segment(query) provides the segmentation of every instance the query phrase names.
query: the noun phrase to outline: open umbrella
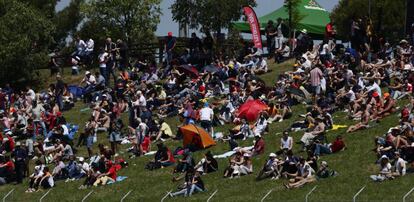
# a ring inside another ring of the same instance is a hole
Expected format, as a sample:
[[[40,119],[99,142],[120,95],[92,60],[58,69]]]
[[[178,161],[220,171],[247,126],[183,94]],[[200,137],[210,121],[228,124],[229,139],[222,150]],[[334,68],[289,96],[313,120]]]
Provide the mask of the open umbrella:
[[[239,118],[243,118],[250,122],[252,122],[256,121],[260,113],[268,108],[268,106],[259,100],[249,100],[240,106],[237,112]]]
[[[177,70],[193,78],[198,78],[199,74],[199,73],[195,67],[190,65],[181,65],[179,66],[178,66]]]
[[[214,73],[220,70],[219,69],[217,66],[216,66],[212,64],[208,65],[203,67],[203,71],[210,72],[210,73]]]

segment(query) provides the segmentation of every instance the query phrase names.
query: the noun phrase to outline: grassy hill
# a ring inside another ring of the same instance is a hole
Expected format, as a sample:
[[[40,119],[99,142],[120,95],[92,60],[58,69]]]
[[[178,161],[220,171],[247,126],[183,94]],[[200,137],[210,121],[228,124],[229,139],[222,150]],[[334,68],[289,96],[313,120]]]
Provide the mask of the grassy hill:
[[[384,133],[391,127],[398,124],[397,113],[386,118],[379,123],[373,123],[371,128],[350,134],[345,133],[346,128],[342,128],[335,131],[329,131],[327,135],[330,141],[338,134],[343,135],[349,149],[333,155],[322,156],[320,160],[326,160],[331,168],[338,172],[339,176],[319,181],[294,190],[288,190],[283,187],[284,180],[264,180],[256,183],[255,178],[270,153],[276,151],[279,146],[280,135],[276,135],[284,130],[293,122],[301,119],[298,115],[303,114],[305,110],[303,106],[296,106],[292,109],[294,113],[291,119],[278,123],[271,124],[269,134],[264,137],[266,144],[266,153],[253,159],[254,174],[236,179],[222,179],[222,173],[227,164],[227,159],[219,159],[219,172],[203,176],[204,182],[208,191],[203,193],[198,193],[189,198],[177,197],[171,199],[167,197],[166,201],[205,201],[215,190],[219,190],[211,201],[259,201],[269,190],[273,189],[272,193],[267,197],[266,201],[304,201],[305,195],[316,185],[318,186],[309,198],[310,201],[351,201],[354,194],[362,187],[366,185],[365,190],[358,196],[358,201],[401,201],[403,195],[411,189],[413,185],[414,176],[410,174],[405,177],[380,183],[370,182],[369,175],[377,172],[378,168],[374,163],[375,155],[371,150],[373,146],[373,138]],[[176,190],[177,184],[172,182],[172,168],[166,168],[154,171],[144,170],[144,166],[152,157],[140,157],[129,161],[129,167],[121,170],[119,175],[128,176],[125,181],[106,186],[82,190],[77,189],[83,181],[65,183],[60,180],[43,201],[81,201],[84,196],[93,190],[87,201],[119,201],[128,191],[133,190],[125,201],[158,201],[170,190]],[[7,199],[7,201],[37,201],[46,192],[40,192],[28,194],[24,193],[28,186],[28,181],[22,185],[7,185],[0,187],[0,197],[5,195],[12,189],[16,189]],[[78,102],[76,107],[65,114],[69,122],[83,125],[89,115],[90,111],[80,112],[85,106]],[[268,85],[272,85],[279,73],[290,70],[293,61],[289,61],[279,65],[271,64],[272,72],[261,76]],[[346,113],[339,112],[334,114],[334,124],[350,125],[355,122],[346,119]],[[209,149],[214,154],[221,154],[228,150],[228,145],[224,143],[220,143]],[[174,128],[178,123],[178,118],[171,118],[167,120]],[[106,134],[98,134],[98,141],[107,143]],[[225,132],[232,126],[216,127],[215,131]],[[302,136],[303,132],[292,133],[295,142]],[[170,149],[182,144],[179,142],[167,142]],[[205,151],[194,153],[194,157],[197,162]],[[240,144],[244,146],[252,145],[252,138]],[[86,155],[85,148],[81,148],[80,154]],[[414,202],[414,194],[407,199]],[[294,151],[298,151],[298,145],[295,145]],[[305,153],[298,153],[298,155],[305,155]]]

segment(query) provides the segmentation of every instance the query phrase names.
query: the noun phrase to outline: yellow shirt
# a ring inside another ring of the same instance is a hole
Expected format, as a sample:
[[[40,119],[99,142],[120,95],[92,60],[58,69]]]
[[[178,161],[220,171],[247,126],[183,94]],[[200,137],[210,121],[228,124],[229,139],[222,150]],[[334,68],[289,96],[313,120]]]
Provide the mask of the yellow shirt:
[[[161,131],[166,135],[171,137],[175,137],[173,134],[171,129],[169,125],[165,122],[164,121],[161,125],[160,131]]]

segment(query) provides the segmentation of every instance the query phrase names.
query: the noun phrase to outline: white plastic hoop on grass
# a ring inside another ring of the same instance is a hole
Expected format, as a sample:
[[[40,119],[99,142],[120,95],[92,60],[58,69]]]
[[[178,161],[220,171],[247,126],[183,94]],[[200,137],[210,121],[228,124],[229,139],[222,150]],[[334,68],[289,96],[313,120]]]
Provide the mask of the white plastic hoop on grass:
[[[10,190],[3,198],[2,201],[5,202],[6,202],[6,198],[16,189],[14,189]]]
[[[317,185],[311,189],[310,192],[307,193],[305,197],[305,202],[308,202],[308,198],[311,194],[317,187]]]
[[[273,190],[272,188],[271,190],[269,190],[265,196],[261,199],[261,202],[263,202],[270,194]]]
[[[121,200],[121,202],[123,202],[125,199],[126,197],[127,199],[128,195],[133,191],[131,190],[129,191],[125,194]]]
[[[49,189],[39,200],[39,202],[43,202],[42,201],[49,193],[52,189]]]
[[[88,194],[83,197],[82,202],[84,202],[93,192],[94,191],[90,191]]]
[[[172,191],[171,189],[168,193],[167,191],[167,193],[161,200],[161,202],[163,202],[168,196]]]
[[[414,191],[414,186],[410,191],[405,194],[402,200],[404,201],[402,202],[406,202],[406,198]]]
[[[354,196],[353,198],[353,202],[356,202],[356,199],[359,194],[365,189],[366,185],[360,189]]]
[[[211,195],[207,200],[207,202],[209,202],[218,191],[218,188],[215,192],[214,191],[212,195],[211,193]]]

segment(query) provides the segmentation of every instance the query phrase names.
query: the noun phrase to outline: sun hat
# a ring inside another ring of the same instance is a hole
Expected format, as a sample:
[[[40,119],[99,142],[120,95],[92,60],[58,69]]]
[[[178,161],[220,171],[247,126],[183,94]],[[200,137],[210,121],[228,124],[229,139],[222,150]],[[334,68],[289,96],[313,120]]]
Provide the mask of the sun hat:
[[[85,74],[86,75],[91,74],[91,72],[90,71],[86,71]]]
[[[84,162],[84,157],[80,157],[79,160],[79,162]]]
[[[271,153],[270,152],[269,157],[275,157],[278,156],[274,153]]]
[[[301,32],[306,34],[307,32],[307,30],[306,29],[302,29]]]

